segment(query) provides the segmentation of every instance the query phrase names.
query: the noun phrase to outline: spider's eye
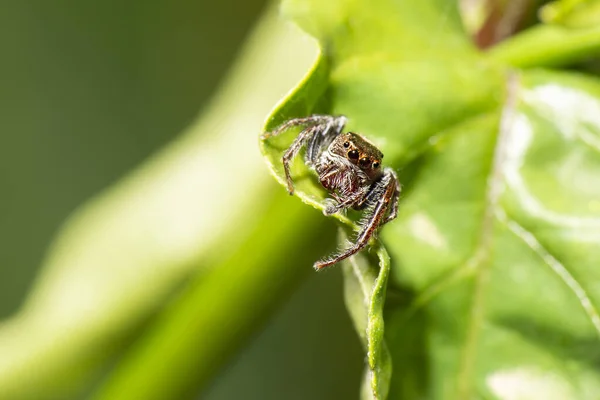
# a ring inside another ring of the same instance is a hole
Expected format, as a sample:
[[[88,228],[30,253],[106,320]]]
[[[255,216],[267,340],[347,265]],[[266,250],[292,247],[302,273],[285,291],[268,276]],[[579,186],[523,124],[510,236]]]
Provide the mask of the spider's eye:
[[[372,167],[374,169],[376,169],[380,167],[380,163],[376,161],[377,162],[373,162]]]
[[[362,157],[359,162],[360,166],[365,167],[369,166],[370,164],[370,162],[369,158],[365,157]]]
[[[348,148],[350,145],[351,144],[347,141],[343,143],[343,146],[346,148]]]
[[[354,159],[355,160],[359,158],[359,152],[356,150],[350,150],[347,154],[347,155],[350,159]]]

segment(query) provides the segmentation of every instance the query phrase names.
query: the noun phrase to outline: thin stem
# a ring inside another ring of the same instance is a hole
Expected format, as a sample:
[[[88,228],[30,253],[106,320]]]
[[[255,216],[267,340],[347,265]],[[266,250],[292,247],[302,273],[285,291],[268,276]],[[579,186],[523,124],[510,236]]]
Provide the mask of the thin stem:
[[[551,67],[571,64],[591,57],[600,55],[600,26],[586,29],[572,29],[557,25],[541,25],[524,32],[490,49],[487,54],[494,60],[508,64],[515,67]]]

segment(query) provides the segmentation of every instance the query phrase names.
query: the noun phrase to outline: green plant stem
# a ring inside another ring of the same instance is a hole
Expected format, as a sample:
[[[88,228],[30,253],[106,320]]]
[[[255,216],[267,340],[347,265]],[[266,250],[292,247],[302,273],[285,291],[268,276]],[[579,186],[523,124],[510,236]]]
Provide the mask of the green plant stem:
[[[306,273],[314,273],[310,267],[314,260],[327,251],[322,245],[312,243],[330,243],[335,236],[333,225],[295,199],[290,198],[282,192],[274,198],[265,220],[277,222],[270,224],[260,224],[245,243],[222,263],[205,275],[199,276],[186,292],[167,309],[148,335],[139,342],[109,378],[107,384],[100,392],[96,399],[147,399],[187,398],[205,385],[236,350],[262,319],[269,314],[301,279]],[[292,238],[300,238],[296,243]]]
[[[528,68],[533,67],[554,67],[572,64],[579,61],[600,55],[600,26],[584,29],[574,29],[556,25],[540,25],[503,42],[489,50],[488,54],[493,60],[508,64],[514,67]]]

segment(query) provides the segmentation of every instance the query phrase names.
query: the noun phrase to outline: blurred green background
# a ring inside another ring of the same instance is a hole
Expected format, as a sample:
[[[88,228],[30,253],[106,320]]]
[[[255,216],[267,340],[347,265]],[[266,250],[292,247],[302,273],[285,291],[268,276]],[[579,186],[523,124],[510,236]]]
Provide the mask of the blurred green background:
[[[3,50],[0,71],[3,84],[0,93],[0,180],[2,193],[0,204],[0,320],[15,313],[27,294],[50,242],[66,217],[80,204],[115,182],[177,136],[191,122],[215,92],[256,21],[268,5],[263,0],[197,1],[119,1],[91,2],[35,1],[6,3],[0,15],[0,46]],[[363,364],[362,351],[342,302],[342,287],[340,270],[325,274],[310,274],[308,281],[284,303],[266,328],[255,337],[243,353],[238,355],[201,398],[218,399],[279,399],[284,392],[289,399],[356,398]],[[315,325],[329,337],[316,337]]]
[[[203,1],[43,2],[39,0],[4,5],[0,14],[1,72],[0,174],[0,400],[92,398],[98,400],[167,398],[238,399],[357,399],[365,357],[344,306],[340,267],[316,275],[310,263],[335,247],[334,222],[289,195],[269,176],[258,148],[258,134],[269,109],[306,73],[316,56],[316,42],[276,18],[266,0]],[[467,135],[473,129],[493,135],[513,97],[501,94],[507,65],[526,78],[523,88],[535,89],[541,82],[580,92],[573,100],[596,104],[600,91],[596,77],[560,71],[545,75],[523,67],[565,66],[596,73],[600,31],[587,9],[518,34],[536,21],[540,1],[465,0],[461,11],[445,0],[414,2],[382,1],[380,10],[367,1],[289,0],[287,13],[324,43],[334,40],[319,65],[299,89],[273,114],[278,118],[318,112],[321,100],[336,106],[325,112],[350,114],[358,131],[377,132],[390,143],[431,143],[432,149],[413,150],[413,146],[392,146],[391,165],[403,154],[428,157],[403,171],[403,206],[396,225],[382,233],[394,261],[385,321],[395,370],[391,396],[422,398],[429,392],[447,399],[454,379],[458,381],[457,399],[487,383],[481,396],[499,396],[486,377],[505,370],[535,364],[540,377],[548,377],[547,361],[559,366],[572,349],[579,373],[567,368],[562,377],[575,394],[600,386],[594,357],[598,323],[575,299],[571,282],[559,291],[546,284],[547,267],[518,288],[522,297],[512,295],[517,279],[490,279],[490,301],[474,292],[472,307],[466,300],[471,289],[455,286],[424,306],[423,317],[406,324],[407,301],[424,297],[442,269],[461,267],[462,260],[484,261],[479,255],[492,249],[486,239],[469,251],[467,247],[480,231],[449,222],[468,213],[473,228],[478,214],[453,210],[453,194],[481,196],[468,201],[479,212],[497,203],[484,195],[492,146],[473,146],[457,134],[440,143],[432,133],[444,129]],[[576,145],[549,141],[574,114],[540,111],[526,109],[523,115],[550,116],[538,132],[545,154],[527,159],[532,186],[557,178],[540,160],[579,154]],[[465,243],[443,257],[415,242],[411,220],[425,212],[435,217],[452,243]],[[572,281],[596,287],[594,243],[582,240],[551,245],[585,258],[584,271]],[[347,282],[350,309],[360,327],[367,306],[371,327],[380,326],[382,301],[368,300]],[[482,331],[481,351],[475,330],[483,304],[504,323]],[[588,164],[570,164],[565,178],[598,176],[592,156]],[[588,183],[581,185],[566,205],[592,205]],[[394,56],[411,54],[407,61],[387,64],[378,52],[387,45]],[[388,371],[381,353],[373,350],[376,381]],[[485,110],[492,117],[463,126],[455,122]],[[485,55],[475,51],[461,29],[463,23],[479,48],[493,47]],[[543,218],[532,222],[522,207],[520,217],[535,229],[548,226]],[[564,334],[562,327],[589,318],[593,325],[573,325],[572,334]],[[566,323],[538,323],[536,317],[563,317]],[[365,65],[351,63],[357,49],[365,50]],[[565,306],[562,314],[540,295],[539,286],[551,300]],[[505,343],[507,321],[516,321],[514,335]],[[483,266],[466,270],[465,279],[482,275]],[[586,129],[590,120],[584,112],[573,120]],[[362,329],[374,343],[383,331]],[[551,190],[543,189],[545,205],[556,200]],[[525,385],[544,397],[528,374]],[[501,261],[494,266],[500,277],[507,277]],[[287,145],[270,153],[276,163]],[[537,249],[525,239],[524,254]],[[446,144],[469,144],[468,152]],[[499,239],[498,249],[512,249]],[[587,2],[598,11],[600,0]],[[464,180],[465,171],[479,178]],[[554,5],[569,7],[569,0]]]

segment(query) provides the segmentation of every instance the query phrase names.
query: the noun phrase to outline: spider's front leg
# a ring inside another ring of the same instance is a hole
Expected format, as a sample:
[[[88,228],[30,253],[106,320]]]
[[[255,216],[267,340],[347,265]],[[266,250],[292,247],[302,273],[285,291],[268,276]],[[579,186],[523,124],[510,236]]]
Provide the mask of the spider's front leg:
[[[282,160],[288,188],[288,192],[292,195],[294,191],[293,181],[291,177],[290,168],[290,164],[293,159],[299,152],[304,145],[307,145],[307,161],[312,164],[323,146],[329,144],[335,137],[341,133],[346,122],[346,118],[343,116],[314,115],[309,117],[293,119],[288,121],[280,126],[274,131],[264,133],[260,138],[264,140],[278,135],[290,128],[296,126],[308,126],[306,129],[302,130],[282,156]]]
[[[314,264],[314,269],[319,270],[331,266],[355,254],[364,248],[380,226],[396,216],[397,205],[399,194],[399,184],[395,173],[390,169],[386,169],[385,173],[380,182],[374,186],[366,196],[365,201],[373,201],[375,202],[371,212],[356,239],[355,243],[341,253],[331,258],[318,261]],[[390,211],[388,218],[384,218],[389,209]]]
[[[397,217],[399,204],[399,198],[401,190],[401,186],[397,176],[395,172],[391,169],[387,169],[387,172],[391,174],[392,178],[395,183],[396,189],[391,200],[391,207],[390,211],[388,215],[383,222],[382,225],[387,223],[391,221]]]

